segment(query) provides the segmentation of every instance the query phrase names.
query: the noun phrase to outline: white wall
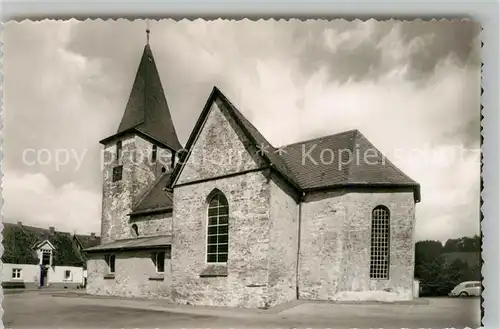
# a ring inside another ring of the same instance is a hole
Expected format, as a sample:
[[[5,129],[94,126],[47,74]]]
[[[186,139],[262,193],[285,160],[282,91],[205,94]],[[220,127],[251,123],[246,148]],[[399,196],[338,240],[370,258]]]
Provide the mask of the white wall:
[[[16,264],[2,263],[2,282],[13,282],[17,281],[26,282],[40,282],[40,269],[39,265]],[[48,278],[48,283],[71,283],[83,283],[83,267],[61,266],[49,267]],[[12,279],[12,269],[17,268],[21,269],[21,279]],[[72,273],[70,277],[67,281],[64,277],[66,270],[68,270]]]
[[[57,266],[49,268],[48,278],[49,284],[52,282],[79,283],[83,284],[83,267],[60,266]],[[65,280],[65,273],[66,269],[70,271],[70,278]]]
[[[16,264],[3,263],[2,270],[2,282],[39,282],[40,270],[38,265]],[[18,268],[21,269],[21,279],[12,279],[12,273],[14,268]]]

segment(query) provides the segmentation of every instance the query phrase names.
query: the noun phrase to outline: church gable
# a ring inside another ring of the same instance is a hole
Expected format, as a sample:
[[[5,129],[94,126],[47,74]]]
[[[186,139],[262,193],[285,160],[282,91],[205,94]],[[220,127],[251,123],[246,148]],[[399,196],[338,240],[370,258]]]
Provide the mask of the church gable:
[[[218,97],[211,97],[207,105],[210,107],[205,109],[200,118],[202,121],[200,126],[193,131],[194,138],[188,154],[177,176],[177,180],[176,184],[182,184],[190,182],[225,176],[244,172],[261,168],[265,166],[265,161],[258,153],[258,148],[248,139],[239,123],[229,113],[230,109]]]

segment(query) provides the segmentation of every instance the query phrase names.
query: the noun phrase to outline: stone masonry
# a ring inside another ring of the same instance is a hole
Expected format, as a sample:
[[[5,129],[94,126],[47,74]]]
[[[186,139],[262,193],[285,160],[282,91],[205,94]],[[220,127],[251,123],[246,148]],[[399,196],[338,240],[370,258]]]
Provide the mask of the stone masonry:
[[[299,295],[300,299],[323,300],[339,300],[348,299],[348,294],[354,292],[372,291],[381,293],[390,292],[397,294],[397,299],[406,300],[413,298],[414,247],[414,222],[415,218],[413,192],[361,192],[355,193],[347,191],[320,193],[307,196],[302,206],[302,213],[299,272]],[[388,280],[372,280],[369,275],[370,255],[371,213],[377,205],[385,205],[390,211],[390,264]]]
[[[413,299],[413,262],[415,206],[413,191],[383,190],[379,191],[341,190],[300,194],[280,176],[270,171],[237,125],[220,105],[214,102],[174,188],[174,212],[164,212],[127,218],[133,207],[160,173],[158,166],[148,162],[148,156],[138,155],[122,159],[123,177],[121,182],[111,182],[112,162],[105,168],[103,208],[103,237],[106,241],[131,238],[130,225],[137,224],[140,236],[172,235],[172,250],[165,264],[165,275],[158,281],[150,252],[144,251],[117,253],[115,276],[110,279],[103,275],[107,269],[103,255],[91,259],[88,264],[89,282],[88,292],[93,294],[163,298],[182,304],[267,308],[300,298],[312,300],[351,300],[353,293],[369,292],[382,295],[389,292],[396,295],[397,300]],[[206,263],[207,204],[210,196],[215,190],[225,195],[229,204],[229,253],[227,265],[215,275],[203,275],[215,265]],[[390,261],[389,280],[373,280],[369,278],[370,255],[371,211],[378,205],[384,205],[390,209]],[[124,154],[137,148],[150,149],[152,145],[137,135],[123,140]],[[106,157],[115,152],[115,144],[106,147]],[[172,154],[162,149],[165,158],[170,159]]]
[[[144,237],[162,235],[172,235],[172,213],[166,212],[162,212],[160,213],[143,215],[141,216],[135,216],[130,219],[130,224],[136,224],[138,228],[139,236]]]
[[[300,142],[276,150],[286,152],[262,155],[265,139],[222,93],[215,86],[187,144],[188,157],[178,157],[184,162],[173,168],[174,152],[170,149],[182,147],[177,137],[149,44],[145,48],[127,107],[117,133],[101,141],[104,146],[101,246],[90,248],[87,266],[88,276],[87,292],[91,294],[136,297],[161,298],[180,304],[261,308],[268,308],[297,299],[314,300],[384,300],[388,293],[393,300],[409,300],[413,298],[415,204],[420,201],[420,186],[391,164],[348,166],[338,170],[325,164],[318,166],[300,165]],[[226,263],[207,263],[208,204],[215,193],[223,194],[228,202],[228,258]],[[390,213],[389,276],[386,280],[370,279],[372,209],[380,205],[387,207]],[[304,142],[310,144],[319,143],[317,152],[351,150],[358,144],[372,151],[374,147],[359,131],[353,130]],[[157,273],[157,252],[165,252],[164,272]],[[111,255],[116,256],[113,274],[106,260]],[[113,171],[121,166],[121,179],[113,180]],[[122,157],[117,157],[117,141],[122,145]],[[156,160],[152,159],[153,148],[157,150]],[[132,225],[137,225],[138,234],[132,231]],[[139,208],[142,203],[152,207]]]
[[[132,213],[133,206],[139,201],[141,196],[147,191],[155,180],[161,173],[161,168],[165,167],[165,170],[171,171],[171,151],[158,147],[158,161],[155,162],[151,161],[151,156],[152,144],[137,135],[132,135],[122,139],[122,154],[121,159],[116,159],[117,147],[116,141],[104,146],[103,191],[101,233],[102,244],[121,239],[132,238],[128,213]],[[122,165],[122,179],[113,183],[113,168]]]
[[[166,299],[171,299],[171,266],[170,255],[166,252],[165,267],[165,272],[160,275],[156,272],[156,268],[152,258],[153,253],[150,251],[131,251],[116,254],[115,274],[111,276],[107,275],[108,271],[108,266],[105,260],[105,254],[95,255],[87,262],[87,274],[88,278],[87,293],[95,295],[107,295],[127,297],[161,298]]]
[[[270,188],[262,171],[238,176],[180,187],[174,191],[174,226],[172,252],[173,297],[178,303],[185,304],[250,307],[265,307],[268,300],[268,259],[270,218],[269,207]],[[207,196],[215,189],[220,190],[226,197],[229,203],[229,251],[226,277],[200,277],[209,266],[206,262],[206,221]]]

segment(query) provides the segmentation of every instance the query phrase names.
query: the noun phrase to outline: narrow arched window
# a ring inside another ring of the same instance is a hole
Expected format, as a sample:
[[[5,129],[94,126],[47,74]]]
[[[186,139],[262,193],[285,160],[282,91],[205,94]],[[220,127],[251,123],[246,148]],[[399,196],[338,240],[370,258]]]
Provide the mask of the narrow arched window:
[[[384,206],[377,206],[372,211],[371,234],[371,250],[370,273],[370,279],[389,279],[389,266],[390,244],[390,214],[388,208]]]
[[[228,258],[228,235],[229,231],[228,218],[228,202],[224,195],[221,192],[217,191],[212,193],[208,200],[208,214],[207,237],[207,263],[226,263]]]
[[[152,151],[151,160],[154,164],[155,163],[157,159],[157,146],[155,145],[152,146]]]
[[[132,234],[134,237],[138,237],[139,235],[138,227],[137,224],[133,224],[131,228],[132,228]]]

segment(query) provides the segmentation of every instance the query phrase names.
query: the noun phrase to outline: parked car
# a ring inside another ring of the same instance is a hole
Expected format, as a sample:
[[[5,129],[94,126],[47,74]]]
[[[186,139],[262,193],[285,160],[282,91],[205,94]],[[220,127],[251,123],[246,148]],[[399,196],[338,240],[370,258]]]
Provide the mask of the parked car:
[[[474,296],[480,296],[481,294],[481,282],[477,281],[467,281],[459,284],[449,293],[449,296],[455,297],[457,296],[461,297]]]

